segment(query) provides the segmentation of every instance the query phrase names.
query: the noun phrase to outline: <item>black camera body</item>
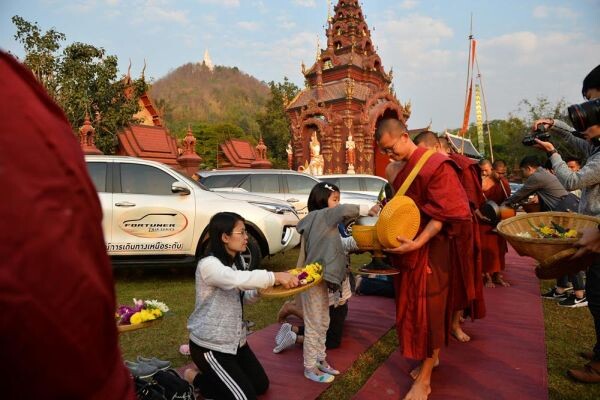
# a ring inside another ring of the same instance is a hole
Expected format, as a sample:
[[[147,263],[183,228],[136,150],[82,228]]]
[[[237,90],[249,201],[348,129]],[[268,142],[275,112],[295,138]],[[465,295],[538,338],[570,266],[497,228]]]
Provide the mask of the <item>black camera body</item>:
[[[522,140],[522,144],[526,146],[532,146],[536,144],[535,139],[546,142],[550,141],[551,136],[548,132],[548,130],[544,124],[540,124],[536,130],[526,136]]]

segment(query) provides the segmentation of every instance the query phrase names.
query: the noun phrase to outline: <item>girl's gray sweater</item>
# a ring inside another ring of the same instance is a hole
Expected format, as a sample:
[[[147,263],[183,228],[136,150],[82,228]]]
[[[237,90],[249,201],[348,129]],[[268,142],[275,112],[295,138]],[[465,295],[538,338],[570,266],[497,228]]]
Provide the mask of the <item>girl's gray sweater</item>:
[[[346,275],[346,255],[343,248],[338,226],[341,223],[346,223],[359,216],[359,205],[343,204],[332,208],[328,208],[312,211],[298,223],[297,229],[305,241],[306,265],[315,262],[319,262],[323,264],[324,269],[323,280],[340,286]]]

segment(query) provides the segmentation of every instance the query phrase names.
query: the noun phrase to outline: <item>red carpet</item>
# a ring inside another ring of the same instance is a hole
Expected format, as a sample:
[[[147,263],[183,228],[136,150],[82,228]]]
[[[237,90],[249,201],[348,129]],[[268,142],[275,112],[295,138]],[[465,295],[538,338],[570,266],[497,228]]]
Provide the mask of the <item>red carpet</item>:
[[[275,336],[281,324],[274,324],[249,335],[248,342],[263,366],[270,380],[270,387],[266,394],[259,397],[263,399],[308,400],[317,398],[329,385],[310,381],[303,376],[303,365],[302,348],[299,344],[295,348],[287,349],[278,354],[272,352],[275,342]],[[344,336],[341,347],[327,352],[329,362],[337,369],[343,372],[347,370],[358,357],[362,353],[375,343],[387,332],[393,327],[395,318],[394,299],[370,296],[355,296],[350,299],[348,316],[344,326]],[[179,373],[192,366],[192,364],[179,368]]]
[[[487,309],[487,317],[474,323],[466,322],[462,327],[471,337],[471,342],[463,344],[451,339],[450,345],[442,350],[440,366],[433,371],[431,400],[470,399],[528,399],[543,400],[548,398],[547,387],[547,370],[545,350],[543,315],[538,281],[534,274],[532,259],[519,257],[511,248],[507,256],[507,270],[503,277],[513,285],[508,288],[498,287],[484,290]],[[401,399],[413,383],[407,374],[416,363],[404,359],[397,350],[371,377],[354,398],[368,400]]]
[[[288,400],[315,399],[330,385],[310,381],[303,376],[303,366],[302,349],[299,345],[292,349],[288,349],[276,355],[271,351],[275,345],[274,339],[280,325],[274,324],[250,335],[248,340],[252,349],[262,363],[270,380],[270,386],[268,392],[260,399],[283,399]],[[358,357],[363,352],[379,340],[394,324],[394,304],[393,299],[369,296],[355,296],[350,299],[348,316],[344,328],[344,336],[341,347],[327,352],[329,362],[337,369],[343,372],[347,370]]]

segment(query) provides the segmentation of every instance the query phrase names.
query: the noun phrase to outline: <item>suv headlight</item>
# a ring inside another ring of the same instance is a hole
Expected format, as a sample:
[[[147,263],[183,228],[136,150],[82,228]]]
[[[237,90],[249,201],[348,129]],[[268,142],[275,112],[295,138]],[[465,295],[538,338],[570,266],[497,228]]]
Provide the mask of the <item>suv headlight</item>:
[[[297,216],[297,214],[294,208],[289,206],[275,204],[269,203],[258,202],[252,201],[247,202],[266,210],[276,214],[279,214],[292,213]]]

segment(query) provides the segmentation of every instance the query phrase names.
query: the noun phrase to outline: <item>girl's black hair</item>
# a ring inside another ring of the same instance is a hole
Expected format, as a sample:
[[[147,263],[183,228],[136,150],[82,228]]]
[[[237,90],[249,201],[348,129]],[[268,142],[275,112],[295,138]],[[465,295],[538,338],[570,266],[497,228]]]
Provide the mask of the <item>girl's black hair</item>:
[[[234,258],[229,254],[222,239],[223,234],[231,235],[236,224],[240,221],[245,222],[244,218],[239,215],[239,214],[231,212],[219,212],[212,217],[209,223],[209,252],[227,266],[231,266],[234,262],[238,268],[242,266],[241,255],[239,252]]]
[[[309,195],[308,202],[308,211],[320,210],[328,207],[328,200],[330,196],[333,192],[340,192],[339,188],[333,184],[324,182],[320,182],[313,187]]]

